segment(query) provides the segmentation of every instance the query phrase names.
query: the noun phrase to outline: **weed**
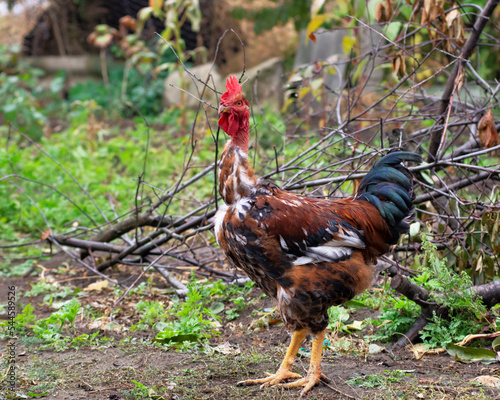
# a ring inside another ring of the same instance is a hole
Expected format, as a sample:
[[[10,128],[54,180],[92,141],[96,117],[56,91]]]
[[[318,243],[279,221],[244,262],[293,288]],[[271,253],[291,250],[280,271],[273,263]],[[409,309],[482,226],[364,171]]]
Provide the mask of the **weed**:
[[[446,319],[435,315],[430,323],[426,326],[421,334],[423,341],[430,347],[445,347],[450,343],[459,341],[469,334],[477,333],[483,324],[479,321],[485,322],[486,309],[481,300],[474,297],[469,288],[473,285],[469,276],[464,272],[457,274],[447,266],[447,259],[439,257],[436,246],[428,240],[426,235],[421,235],[424,256],[418,256],[416,262],[422,265],[423,274],[415,279],[417,283],[423,286],[430,291],[432,300],[447,307],[450,311],[450,315]]]
[[[0,72],[0,112],[4,122],[11,123],[21,130],[34,140],[39,140],[43,135],[43,129],[47,121],[49,116],[59,113],[64,109],[64,104],[59,95],[63,87],[65,79],[65,72],[58,73],[50,84],[49,89],[44,89],[39,83],[39,79],[45,74],[42,70],[31,67],[24,63],[17,63],[14,68],[18,75],[11,75],[4,72]],[[0,45],[0,57],[5,57],[5,55],[12,55],[19,52],[19,48],[9,48],[4,45]]]
[[[25,297],[29,297],[31,298],[42,294],[46,294],[43,299],[43,303],[51,305],[54,300],[59,298],[63,299],[71,295],[75,296],[80,292],[82,292],[80,288],[73,289],[70,285],[68,285],[61,289],[58,284],[50,284],[45,281],[41,281],[35,284],[31,284],[31,289],[25,293]]]
[[[24,307],[23,311],[14,318],[15,327],[16,331],[23,334],[27,332],[32,326],[37,319],[34,313],[34,308],[30,302]]]
[[[387,341],[396,340],[411,327],[420,313],[420,307],[412,301],[403,296],[397,297],[388,296],[382,307],[382,312],[378,318],[369,320],[379,328],[373,337],[374,340]]]
[[[403,378],[407,376],[411,376],[411,371],[399,370],[395,370],[391,371],[387,370],[383,370],[384,374],[364,375],[357,375],[352,378],[345,383],[349,384],[349,385],[367,388],[387,388],[391,384],[400,382]]]
[[[28,273],[33,269],[33,261],[29,260],[15,266],[11,266],[9,262],[4,263],[0,263],[0,275],[8,277],[24,276]],[[0,217],[0,222],[2,219]]]
[[[41,281],[35,284],[31,284],[31,289],[25,293],[25,297],[34,297],[40,295],[40,294],[49,293],[53,292],[55,289],[54,285],[50,284],[45,281]]]
[[[227,321],[231,321],[237,319],[240,315],[237,310],[238,309],[231,309],[226,311],[226,319]]]
[[[473,285],[470,278],[466,273],[458,274],[448,267],[446,258],[441,258],[435,245],[429,241],[426,235],[422,233],[421,237],[424,253],[415,258],[414,267],[423,272],[412,280],[429,291],[431,295],[431,300],[448,307],[450,314],[446,319],[435,315],[420,334],[423,342],[431,348],[444,347],[450,343],[459,341],[469,334],[477,333],[485,325],[481,321],[485,322],[486,309],[480,300],[475,298],[469,289]],[[411,326],[420,313],[420,307],[410,300],[403,296],[397,298],[389,296],[382,308],[382,312],[378,319],[372,321],[379,329],[372,339],[385,341],[397,338],[397,334],[404,334]]]
[[[139,323],[131,326],[130,331],[143,330],[148,330],[150,326],[154,326],[155,330],[160,331],[166,326],[164,322],[167,318],[168,314],[165,309],[163,303],[158,301],[139,301],[135,307],[140,314],[140,318],[141,318]]]
[[[176,319],[166,323],[161,332],[157,336],[155,341],[159,342],[168,346],[174,346],[179,349],[181,346],[183,350],[189,347],[188,343],[197,343],[214,335],[218,335],[219,331],[216,329],[221,320],[207,307],[208,298],[207,294],[213,289],[199,286],[197,282],[193,280],[188,285],[188,293],[184,302],[172,301],[172,313],[176,315]],[[183,345],[182,342],[188,342]]]
[[[346,322],[349,318],[349,313],[346,308],[341,306],[333,307],[328,309],[328,314],[330,322],[329,321],[328,329],[337,332],[345,331],[343,332],[350,332],[345,326],[344,322]]]

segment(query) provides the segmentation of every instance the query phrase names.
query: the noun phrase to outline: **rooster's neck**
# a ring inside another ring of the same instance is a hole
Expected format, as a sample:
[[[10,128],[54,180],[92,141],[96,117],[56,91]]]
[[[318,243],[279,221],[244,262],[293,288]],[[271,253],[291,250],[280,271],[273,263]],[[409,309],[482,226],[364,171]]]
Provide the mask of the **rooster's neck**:
[[[239,123],[239,127],[237,131],[231,138],[231,145],[239,147],[242,152],[246,154],[248,153],[249,145],[249,115],[248,110],[243,117],[240,117]]]
[[[229,205],[235,203],[241,199],[248,196],[251,190],[257,182],[253,169],[249,167],[247,153],[238,145],[230,141],[226,143],[219,162],[219,192],[225,203]]]

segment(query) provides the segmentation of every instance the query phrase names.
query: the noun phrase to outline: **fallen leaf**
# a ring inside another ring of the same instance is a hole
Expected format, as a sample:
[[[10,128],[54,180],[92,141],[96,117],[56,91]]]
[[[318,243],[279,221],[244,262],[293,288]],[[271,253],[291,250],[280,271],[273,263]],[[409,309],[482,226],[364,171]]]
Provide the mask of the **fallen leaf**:
[[[500,336],[498,336],[493,340],[492,345],[493,350],[497,352],[500,351]]]
[[[478,124],[478,136],[480,143],[483,148],[490,148],[500,144],[500,140],[499,135],[496,129],[495,122],[491,109],[486,112],[486,113],[481,119]]]
[[[83,291],[98,291],[108,287],[108,281],[106,280],[101,280],[103,281],[98,281],[88,285],[88,286],[83,289]]]
[[[238,346],[232,345],[228,342],[225,342],[225,343],[212,347],[215,352],[227,355],[234,355],[242,353]]]
[[[438,354],[443,353],[446,351],[445,350],[441,348],[433,349],[427,349],[426,345],[422,343],[419,343],[412,346],[412,351],[416,360],[420,360],[424,355],[429,354]]]
[[[177,384],[173,382],[166,382],[166,388],[170,390],[174,389]]]
[[[111,322],[108,317],[103,317],[98,319],[97,319],[88,324],[88,328],[91,329],[99,329],[111,331],[120,332],[123,330],[123,326],[115,322]]]
[[[491,387],[500,387],[500,378],[493,376],[483,375],[472,379],[471,382],[481,383],[482,384]]]
[[[496,353],[490,350],[480,348],[464,347],[452,344],[450,344],[446,347],[446,351],[451,355],[454,356],[456,361],[466,363],[481,362],[487,364],[496,362]]]
[[[376,344],[373,344],[373,343],[369,345],[368,353],[371,354],[377,354],[382,352],[385,348],[386,347],[382,347]]]
[[[354,320],[353,323],[345,325],[346,328],[350,330],[360,330],[362,329],[362,325],[364,322],[365,321]]]
[[[224,303],[220,302],[212,302],[208,308],[213,312],[211,313],[217,314],[221,313],[224,309],[225,308]]]

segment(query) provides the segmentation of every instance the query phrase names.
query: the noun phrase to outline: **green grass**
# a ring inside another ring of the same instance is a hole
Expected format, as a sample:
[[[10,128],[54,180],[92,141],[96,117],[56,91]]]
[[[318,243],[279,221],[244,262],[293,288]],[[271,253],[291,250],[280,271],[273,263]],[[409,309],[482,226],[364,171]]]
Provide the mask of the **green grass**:
[[[16,178],[0,181],[0,207],[3,211],[0,222],[8,228],[0,233],[0,240],[16,241],[18,233],[25,234],[47,229],[44,217],[54,231],[68,230],[72,227],[98,225],[105,222],[104,216],[108,219],[114,218],[110,205],[111,200],[118,215],[134,209],[138,178],[143,172],[148,130],[145,125],[139,123],[136,128],[120,134],[116,128],[104,129],[94,138],[89,138],[88,128],[52,135],[49,139],[43,138],[39,144],[48,156],[32,146],[20,145],[24,141],[11,141],[7,148],[5,134],[0,139],[0,169],[5,174],[15,173],[24,179]],[[186,138],[164,140],[159,131],[149,131],[151,143],[148,155],[146,173],[142,179],[156,190],[145,186],[138,203],[147,205],[156,200],[161,191],[167,189],[181,176],[186,142]],[[213,190],[212,175],[196,186],[199,201],[208,198]],[[201,166],[210,161],[203,154],[194,156],[193,164]],[[197,145],[207,150],[213,146],[208,136]],[[169,211],[175,214],[184,210],[175,201]],[[200,167],[190,169],[186,178],[198,172]],[[68,174],[50,158],[54,159],[67,170]]]

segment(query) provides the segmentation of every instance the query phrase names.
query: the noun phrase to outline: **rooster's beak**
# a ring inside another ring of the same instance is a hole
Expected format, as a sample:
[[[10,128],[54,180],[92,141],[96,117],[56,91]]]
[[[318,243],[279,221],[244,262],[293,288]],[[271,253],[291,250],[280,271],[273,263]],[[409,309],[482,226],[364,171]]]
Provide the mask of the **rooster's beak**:
[[[219,114],[221,114],[225,112],[230,112],[230,107],[222,104],[220,105],[218,110]]]

